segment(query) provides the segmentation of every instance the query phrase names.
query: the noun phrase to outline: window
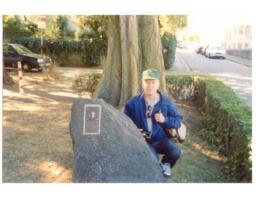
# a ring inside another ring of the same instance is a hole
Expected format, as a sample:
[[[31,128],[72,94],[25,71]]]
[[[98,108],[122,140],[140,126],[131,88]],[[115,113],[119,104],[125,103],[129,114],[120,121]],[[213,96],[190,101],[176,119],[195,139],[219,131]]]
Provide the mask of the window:
[[[239,34],[242,35],[244,33],[243,29],[244,31],[244,26],[240,26],[239,30]]]
[[[238,31],[237,27],[235,27],[234,30],[234,34],[237,35]]]
[[[242,49],[242,43],[240,41],[238,44],[238,49]]]
[[[250,33],[250,29],[251,29],[249,25],[247,25],[245,29],[246,36],[247,35],[251,34]]]

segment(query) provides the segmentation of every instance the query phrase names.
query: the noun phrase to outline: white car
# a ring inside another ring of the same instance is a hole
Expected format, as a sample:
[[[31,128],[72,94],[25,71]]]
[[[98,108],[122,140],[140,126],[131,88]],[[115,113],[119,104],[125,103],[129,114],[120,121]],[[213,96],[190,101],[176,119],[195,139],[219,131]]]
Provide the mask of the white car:
[[[217,57],[225,58],[226,53],[225,49],[219,46],[209,46],[206,51],[205,55],[210,58]]]

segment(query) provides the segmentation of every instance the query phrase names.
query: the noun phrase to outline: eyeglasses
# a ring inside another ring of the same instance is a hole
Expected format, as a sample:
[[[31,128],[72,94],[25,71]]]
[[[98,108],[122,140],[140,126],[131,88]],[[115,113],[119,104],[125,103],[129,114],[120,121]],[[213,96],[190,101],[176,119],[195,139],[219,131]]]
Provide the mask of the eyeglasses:
[[[152,110],[152,109],[151,105],[148,105],[147,108],[147,115],[146,113],[147,117],[147,118],[151,118]]]

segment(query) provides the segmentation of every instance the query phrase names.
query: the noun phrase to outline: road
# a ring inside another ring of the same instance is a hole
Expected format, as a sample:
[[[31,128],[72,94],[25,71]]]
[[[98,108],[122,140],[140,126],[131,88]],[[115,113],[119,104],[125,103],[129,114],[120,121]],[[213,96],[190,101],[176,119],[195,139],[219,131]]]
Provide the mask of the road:
[[[193,51],[187,50],[177,50],[175,63],[173,68],[172,68],[166,73],[172,72],[191,73],[196,73],[204,75],[214,76],[233,89],[237,95],[251,107],[252,105],[252,71],[251,67],[236,63],[231,61],[227,59],[210,59],[198,54]]]

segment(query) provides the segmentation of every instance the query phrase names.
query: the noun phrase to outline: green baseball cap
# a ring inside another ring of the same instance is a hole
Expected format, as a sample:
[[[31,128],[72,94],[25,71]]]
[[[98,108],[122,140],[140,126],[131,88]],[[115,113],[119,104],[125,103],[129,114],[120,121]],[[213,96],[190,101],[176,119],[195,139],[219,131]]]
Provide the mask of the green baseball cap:
[[[142,76],[143,80],[151,79],[160,80],[160,73],[158,69],[152,68],[154,69],[148,69],[144,71],[143,70]]]

